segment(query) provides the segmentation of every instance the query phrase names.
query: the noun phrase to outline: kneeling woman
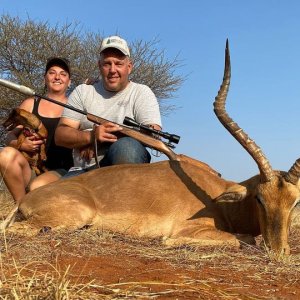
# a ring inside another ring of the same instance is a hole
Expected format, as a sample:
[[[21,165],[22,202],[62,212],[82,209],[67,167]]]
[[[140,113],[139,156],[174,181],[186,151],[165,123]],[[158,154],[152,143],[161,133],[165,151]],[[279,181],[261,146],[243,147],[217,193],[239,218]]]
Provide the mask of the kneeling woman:
[[[48,131],[48,137],[46,141],[46,149],[47,158],[45,165],[48,171],[35,178],[28,162],[19,150],[31,153],[38,151],[41,146],[45,141],[43,140],[37,140],[33,137],[27,137],[17,150],[17,138],[23,127],[17,127],[8,133],[6,141],[6,146],[0,152],[0,171],[6,185],[18,205],[26,193],[26,189],[32,190],[48,183],[56,181],[67,172],[69,168],[73,166],[72,149],[68,149],[56,145],[54,139],[55,130],[63,110],[62,106],[56,104],[40,98],[28,98],[23,101],[19,107],[36,115],[42,122]],[[49,59],[47,63],[44,78],[47,91],[47,97],[54,99],[65,104],[67,100],[66,92],[71,83],[70,74],[70,69],[68,61],[63,58],[55,57]]]

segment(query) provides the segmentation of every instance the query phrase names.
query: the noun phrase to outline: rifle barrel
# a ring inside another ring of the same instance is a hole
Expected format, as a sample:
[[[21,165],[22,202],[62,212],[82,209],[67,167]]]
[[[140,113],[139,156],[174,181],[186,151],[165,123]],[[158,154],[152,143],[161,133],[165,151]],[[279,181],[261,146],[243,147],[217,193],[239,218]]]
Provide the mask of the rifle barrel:
[[[53,99],[48,97],[36,94],[34,90],[22,85],[17,84],[4,79],[0,79],[0,85],[16,91],[20,93],[24,94],[28,96],[34,96],[42,98],[48,101],[64,107],[66,108],[87,116],[89,120],[93,119],[95,124],[100,124],[109,120],[104,119],[76,108]],[[152,139],[153,139],[157,147],[159,140],[156,140],[152,137],[143,134],[137,135],[129,131],[129,128],[123,127],[123,132],[133,137],[138,138],[150,146],[154,147]],[[178,160],[178,156],[166,145],[162,142],[161,142],[158,150],[164,153],[172,160]],[[174,142],[178,142],[180,137],[175,135],[171,135],[176,137]],[[161,131],[157,131],[158,134]],[[98,117],[98,122],[96,121]]]
[[[71,110],[75,111],[84,115],[87,115],[87,113],[81,110],[53,99],[49,98],[45,96],[39,95],[32,89],[23,85],[20,85],[7,80],[1,79],[0,80],[0,85],[16,91],[20,93],[24,94],[28,96],[35,96],[41,98],[42,98],[48,101],[67,108]]]
[[[17,84],[7,80],[1,79],[0,80],[0,84],[3,86],[21,93],[29,96],[33,96],[35,95],[35,91],[25,86]]]

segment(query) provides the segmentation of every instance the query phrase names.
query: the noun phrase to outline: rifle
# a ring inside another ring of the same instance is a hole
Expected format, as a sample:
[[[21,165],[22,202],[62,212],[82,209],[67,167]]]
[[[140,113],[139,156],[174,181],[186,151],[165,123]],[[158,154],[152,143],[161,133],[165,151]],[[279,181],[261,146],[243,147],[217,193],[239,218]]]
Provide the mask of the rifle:
[[[164,142],[149,135],[147,135],[138,130],[125,126],[119,124],[89,113],[58,101],[44,96],[38,95],[35,91],[28,87],[14,83],[4,79],[0,79],[0,85],[16,91],[23,94],[31,97],[34,96],[42,98],[48,101],[64,107],[79,113],[85,115],[89,121],[99,125],[103,124],[107,122],[111,122],[119,125],[122,129],[121,134],[131,137],[139,141],[143,144],[158,151],[163,153],[171,160],[180,160],[178,155],[172,151],[170,147],[175,148],[171,143],[172,142],[178,143],[180,138],[180,137],[176,135],[163,132],[153,129],[144,125],[138,125],[136,126],[147,131],[153,131],[151,132],[158,135],[161,137],[169,139],[168,143]]]
[[[166,132],[161,131],[150,127],[151,126],[141,124],[136,122],[134,119],[127,117],[125,117],[123,123],[125,125],[131,126],[137,130],[142,131],[158,136],[158,138],[163,138],[168,139],[167,146],[172,147],[170,148],[175,148],[175,146],[171,143],[173,142],[177,144],[178,144],[179,140],[180,140],[180,136]]]

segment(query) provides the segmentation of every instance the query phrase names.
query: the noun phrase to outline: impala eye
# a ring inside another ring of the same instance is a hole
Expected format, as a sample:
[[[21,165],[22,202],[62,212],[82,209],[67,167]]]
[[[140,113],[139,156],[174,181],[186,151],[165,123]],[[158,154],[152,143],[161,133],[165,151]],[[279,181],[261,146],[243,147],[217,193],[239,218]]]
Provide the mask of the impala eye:
[[[262,201],[261,201],[259,196],[257,195],[256,194],[255,199],[256,199],[258,203],[262,205]]]

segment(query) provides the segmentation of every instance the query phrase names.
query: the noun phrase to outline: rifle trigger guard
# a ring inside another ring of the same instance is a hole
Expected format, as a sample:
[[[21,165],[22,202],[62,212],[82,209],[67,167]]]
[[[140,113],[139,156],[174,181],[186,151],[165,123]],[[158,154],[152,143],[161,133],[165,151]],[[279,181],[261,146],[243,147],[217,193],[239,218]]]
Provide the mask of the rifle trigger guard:
[[[160,157],[161,156],[161,152],[155,149],[151,148],[151,154],[156,157]]]

